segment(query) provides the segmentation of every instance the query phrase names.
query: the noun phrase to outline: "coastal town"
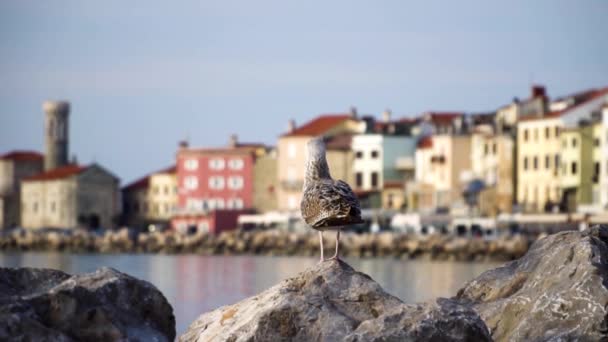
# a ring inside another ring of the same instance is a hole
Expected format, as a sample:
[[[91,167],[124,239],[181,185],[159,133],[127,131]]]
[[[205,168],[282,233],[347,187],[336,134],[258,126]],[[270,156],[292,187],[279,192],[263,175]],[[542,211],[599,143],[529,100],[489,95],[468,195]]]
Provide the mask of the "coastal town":
[[[69,155],[69,119],[72,114],[68,101],[48,101],[43,104],[45,151],[0,151],[0,228],[19,228],[27,230],[84,228],[94,230],[127,227],[141,231],[169,231],[182,234],[205,233],[217,234],[238,228],[280,228],[291,231],[305,228],[299,214],[307,140],[319,136],[324,137],[332,177],[349,183],[361,202],[366,223],[352,228],[358,231],[376,231],[393,230],[423,234],[451,233],[471,236],[493,234],[499,222],[507,225],[545,222],[574,226],[608,222],[608,88],[586,89],[552,98],[542,85],[533,85],[527,98],[514,100],[483,113],[470,113],[455,111],[428,111],[413,117],[400,117],[388,109],[378,115],[361,113],[354,106],[344,113],[315,115],[302,124],[286,119],[286,130],[279,133],[275,146],[241,141],[237,133],[227,138],[226,143],[211,147],[190,146],[188,141],[176,142],[175,165],[162,165],[132,183],[121,186],[119,177],[103,165],[95,163],[83,165]]]

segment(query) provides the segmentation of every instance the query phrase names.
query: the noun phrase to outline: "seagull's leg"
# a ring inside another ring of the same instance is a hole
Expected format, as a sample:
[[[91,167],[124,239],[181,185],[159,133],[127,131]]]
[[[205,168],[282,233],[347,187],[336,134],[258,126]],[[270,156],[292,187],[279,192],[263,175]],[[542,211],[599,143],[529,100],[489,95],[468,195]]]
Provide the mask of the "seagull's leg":
[[[325,261],[324,256],[323,236],[323,232],[321,231],[319,231],[320,245],[320,253],[321,257],[320,258],[320,262],[321,262]]]
[[[333,257],[328,260],[331,260],[333,259],[340,260],[339,255],[339,244],[341,228],[340,226],[337,231],[336,238],[336,240],[335,253]]]

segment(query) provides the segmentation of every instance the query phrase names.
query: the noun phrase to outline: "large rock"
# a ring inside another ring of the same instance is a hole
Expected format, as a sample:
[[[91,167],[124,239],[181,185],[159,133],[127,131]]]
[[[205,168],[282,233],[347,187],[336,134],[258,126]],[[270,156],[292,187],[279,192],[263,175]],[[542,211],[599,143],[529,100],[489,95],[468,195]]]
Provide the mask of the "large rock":
[[[180,337],[180,341],[366,341],[490,341],[489,332],[480,317],[470,308],[450,299],[440,299],[433,303],[407,305],[387,293],[367,275],[357,272],[343,262],[327,261],[292,278],[286,280],[258,295],[202,315],[191,325],[186,333]]]
[[[596,227],[582,233],[578,232],[566,232],[550,235],[535,242],[525,256],[502,267],[487,271],[467,284],[458,293],[459,298],[473,303],[475,309],[482,317],[491,331],[493,338],[498,341],[574,341],[596,341],[608,339],[607,311],[608,299],[608,291],[606,287],[608,279],[608,227],[601,228]]]
[[[110,268],[102,268],[93,273],[72,276],[56,270],[28,268],[0,268],[0,341],[173,341],[175,337],[175,320],[172,308],[163,295],[151,284],[134,278]]]

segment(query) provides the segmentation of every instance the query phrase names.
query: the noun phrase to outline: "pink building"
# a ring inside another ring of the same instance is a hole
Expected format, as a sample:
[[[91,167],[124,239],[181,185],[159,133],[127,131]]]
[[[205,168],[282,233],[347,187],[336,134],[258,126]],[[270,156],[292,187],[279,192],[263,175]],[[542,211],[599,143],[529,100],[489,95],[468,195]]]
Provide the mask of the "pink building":
[[[199,149],[189,148],[183,143],[177,154],[176,170],[178,191],[177,211],[172,220],[172,227],[182,232],[195,226],[200,230],[215,232],[236,227],[236,217],[243,212],[251,212],[253,205],[254,166],[256,155],[265,152],[266,146],[259,144],[240,144],[236,142],[236,137],[232,137],[230,147],[220,148],[205,148]],[[227,219],[227,216],[235,219]]]

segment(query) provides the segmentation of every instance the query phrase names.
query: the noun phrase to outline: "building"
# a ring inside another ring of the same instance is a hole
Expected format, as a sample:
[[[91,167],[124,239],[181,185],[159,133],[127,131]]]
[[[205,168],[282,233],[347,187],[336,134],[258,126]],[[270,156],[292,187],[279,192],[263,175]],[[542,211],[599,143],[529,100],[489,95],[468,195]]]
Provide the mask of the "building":
[[[0,156],[0,229],[4,229],[19,226],[20,222],[21,184],[22,179],[42,172],[43,168],[43,155],[37,152],[31,151],[13,151]]]
[[[278,209],[285,211],[294,211],[298,210],[301,198],[307,152],[307,141],[317,136],[323,136],[330,137],[339,134],[350,133],[352,134],[361,132],[365,130],[365,123],[358,119],[356,110],[352,109],[350,114],[322,115],[297,128],[291,120],[288,132],[279,137],[277,146],[278,150],[278,188],[277,195]],[[337,167],[334,163],[331,167]]]
[[[123,208],[122,212],[123,218],[123,224],[133,227],[147,227],[151,225],[159,226],[159,228],[168,227],[171,218],[177,207],[177,186],[176,167],[172,166],[145,176],[133,182],[122,189],[122,194]]]
[[[418,120],[418,131],[421,136],[451,134],[460,134],[466,131],[468,128],[465,121],[465,114],[462,112],[442,112],[431,111],[421,114]]]
[[[514,159],[515,149],[514,140],[510,134],[504,134],[495,133],[493,128],[487,127],[485,130],[478,126],[471,135],[471,168],[470,173],[463,174],[463,180],[468,182],[477,181],[481,181],[484,187],[480,190],[477,208],[480,212],[476,213],[486,216],[493,216],[499,213],[508,213],[512,211],[512,205],[514,198]]]
[[[561,188],[559,175],[561,142],[560,135],[563,125],[561,118],[561,112],[554,112],[541,117],[530,117],[519,120],[517,127],[517,202],[525,212],[540,212],[549,210],[561,200]]]
[[[445,210],[454,210],[459,207],[464,207],[463,194],[466,184],[462,178],[471,168],[471,139],[469,135],[455,135],[444,134],[424,137],[418,143],[415,156],[415,182],[408,191],[412,209],[424,211]]]
[[[278,160],[276,148],[268,148],[267,152],[261,155],[256,156],[253,172],[253,208],[260,213],[264,213],[277,210],[277,195],[278,179],[277,174]]]
[[[73,228],[79,226],[94,228],[110,228],[114,226],[120,212],[119,197],[119,179],[96,163],[88,166],[70,165],[60,167],[23,179],[21,189],[21,225],[25,228],[33,229],[48,228]]]
[[[236,224],[229,227],[221,226],[235,221],[240,213],[251,213],[254,208],[254,197],[255,165],[257,160],[266,156],[270,149],[263,144],[239,143],[236,136],[232,136],[228,147],[193,149],[182,143],[177,154],[176,168],[178,192],[177,209],[171,220],[171,224],[174,229],[183,232],[187,229],[211,232],[219,232],[223,230],[236,228]],[[264,187],[263,183],[271,187],[274,182],[267,180],[259,180],[258,186]],[[214,220],[215,215],[223,215],[224,219]],[[224,218],[234,216],[234,220]],[[219,210],[222,214],[213,214]]]
[[[416,147],[416,139],[408,136],[394,136],[378,134],[359,134],[352,137],[352,148],[354,155],[353,170],[355,178],[351,185],[356,192],[363,193],[375,193],[381,197],[380,201],[368,203],[373,207],[380,207],[388,209],[400,209],[405,202],[405,182],[404,175],[397,162],[404,158],[414,159]]]
[[[69,130],[69,120],[70,104],[65,101],[45,101],[43,104],[43,109],[45,113],[45,145],[44,170],[48,171],[58,167],[64,166],[68,164]]]

